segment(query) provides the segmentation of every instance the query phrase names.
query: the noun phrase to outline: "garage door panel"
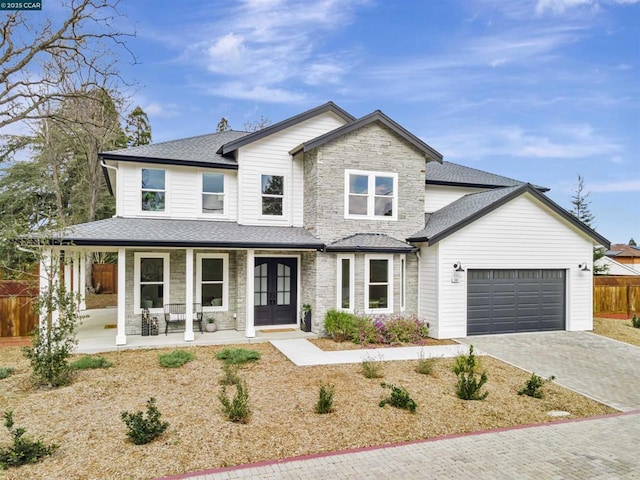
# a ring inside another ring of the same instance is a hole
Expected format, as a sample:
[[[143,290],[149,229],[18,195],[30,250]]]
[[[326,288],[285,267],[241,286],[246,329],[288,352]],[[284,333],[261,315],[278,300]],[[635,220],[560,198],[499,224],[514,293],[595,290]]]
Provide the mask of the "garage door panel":
[[[468,335],[478,334],[524,332],[551,330],[561,330],[565,328],[565,270],[526,269],[524,270],[472,270],[468,271],[467,328]]]

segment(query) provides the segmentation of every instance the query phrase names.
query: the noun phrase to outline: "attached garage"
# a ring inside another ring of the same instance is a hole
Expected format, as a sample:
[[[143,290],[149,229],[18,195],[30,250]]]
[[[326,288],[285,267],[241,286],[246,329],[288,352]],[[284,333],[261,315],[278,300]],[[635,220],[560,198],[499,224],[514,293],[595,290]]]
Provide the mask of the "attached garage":
[[[566,271],[559,269],[472,269],[468,271],[467,306],[467,335],[563,330],[565,329],[566,301]]]

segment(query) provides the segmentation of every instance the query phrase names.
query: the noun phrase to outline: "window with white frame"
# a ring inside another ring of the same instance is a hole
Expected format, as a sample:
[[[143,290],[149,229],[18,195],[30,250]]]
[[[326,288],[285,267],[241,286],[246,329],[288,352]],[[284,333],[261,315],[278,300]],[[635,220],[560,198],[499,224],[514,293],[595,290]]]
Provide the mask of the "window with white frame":
[[[367,255],[365,258],[365,313],[391,313],[393,310],[393,255]]]
[[[197,263],[196,268],[196,303],[201,303],[204,311],[226,311],[228,308],[228,254],[196,254]]]
[[[345,218],[397,219],[397,189],[398,177],[397,173],[383,172],[373,172],[353,170],[345,170]]]
[[[274,175],[263,175],[261,177],[261,214],[267,216],[283,216],[284,189],[284,176]]]
[[[165,170],[159,169],[149,169],[143,168],[141,171],[141,208],[143,211],[158,212],[164,212],[166,205],[166,174]]]
[[[354,269],[355,257],[352,253],[348,255],[337,255],[337,309],[352,312],[354,311]]]
[[[218,173],[202,173],[202,213],[209,214],[224,215],[224,174]]]
[[[170,257],[169,253],[143,252],[135,252],[134,257],[134,313],[140,313],[141,308],[156,309],[161,310],[165,303],[169,303],[169,293],[170,271],[169,267]]]

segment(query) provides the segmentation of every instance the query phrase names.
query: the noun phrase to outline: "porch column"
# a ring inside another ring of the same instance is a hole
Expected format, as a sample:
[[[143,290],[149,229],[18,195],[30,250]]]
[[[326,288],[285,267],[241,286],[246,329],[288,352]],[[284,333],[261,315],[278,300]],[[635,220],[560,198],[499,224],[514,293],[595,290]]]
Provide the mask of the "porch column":
[[[186,310],[185,329],[184,340],[188,342],[194,341],[193,322],[193,266],[193,261],[194,255],[193,248],[186,248],[185,283],[185,298]]]
[[[247,251],[246,280],[246,317],[245,336],[248,338],[252,338],[256,336],[254,321],[254,281],[255,259],[255,251],[251,249]]]
[[[79,306],[79,311],[85,311],[86,309],[86,252],[82,251],[78,256],[79,266],[79,280],[78,285],[80,297]]]
[[[122,345],[126,345],[125,322],[126,270],[126,250],[123,248],[118,248],[118,278],[117,301],[117,323],[116,346]],[[81,260],[81,271],[83,269],[85,262]],[[84,279],[83,277],[81,284],[84,287]]]
[[[75,299],[79,301],[78,297],[79,297],[81,289],[80,288],[79,277],[80,275],[79,270],[80,272],[79,263],[80,257],[78,253],[74,252],[71,258],[72,262],[72,292],[74,295]],[[80,305],[78,305],[78,309],[81,310]]]
[[[60,281],[60,258],[59,251],[55,251],[49,248],[43,250],[40,262],[40,295],[59,295],[58,289]],[[48,325],[48,313],[45,309],[40,315],[39,323],[41,328]],[[51,313],[51,323],[57,323],[59,318],[59,311],[54,309]]]
[[[71,263],[72,259],[69,251],[64,251],[64,285],[66,293],[71,293],[72,291]]]

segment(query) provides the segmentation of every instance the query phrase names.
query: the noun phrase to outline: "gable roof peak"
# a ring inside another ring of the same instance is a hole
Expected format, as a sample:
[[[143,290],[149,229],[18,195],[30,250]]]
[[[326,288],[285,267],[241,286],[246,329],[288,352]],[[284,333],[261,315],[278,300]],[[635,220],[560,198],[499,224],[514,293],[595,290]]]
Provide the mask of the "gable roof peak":
[[[312,118],[327,112],[333,113],[347,122],[353,122],[356,118],[350,114],[332,101],[329,101],[321,105],[279,122],[235,140],[227,143],[221,146],[216,153],[223,155],[227,155],[241,147],[253,142],[261,139]]]

